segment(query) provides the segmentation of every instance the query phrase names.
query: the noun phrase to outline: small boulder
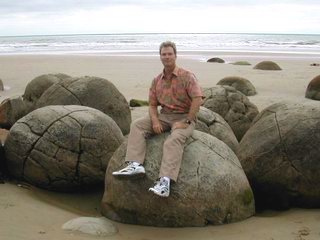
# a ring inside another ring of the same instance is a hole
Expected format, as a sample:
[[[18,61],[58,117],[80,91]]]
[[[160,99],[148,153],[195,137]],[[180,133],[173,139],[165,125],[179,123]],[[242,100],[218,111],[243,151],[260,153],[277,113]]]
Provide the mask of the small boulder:
[[[109,160],[115,151],[123,141],[123,136],[120,129],[112,119],[98,110],[83,106],[50,106],[38,109],[30,113],[16,122],[11,129],[5,145],[5,151],[8,170],[12,176],[26,181],[36,186],[47,189],[57,191],[72,191],[88,189],[95,186],[103,183],[105,171]]]
[[[238,61],[230,64],[243,66],[250,65],[252,64],[246,61]]]
[[[320,100],[320,75],[318,75],[310,81],[306,90],[305,97],[311,99],[316,100]]]
[[[105,237],[115,235],[118,231],[118,230],[114,224],[110,221],[103,217],[98,218],[90,217],[81,217],[70,220],[62,226],[62,229],[67,231],[74,232],[78,232],[92,235],[98,237]]]
[[[22,97],[18,96],[18,97],[9,98],[4,100],[0,105],[0,127],[3,128],[10,129],[16,121],[24,116],[31,111],[32,107],[32,106],[31,102],[23,101]]]
[[[114,84],[104,78],[84,76],[86,77],[78,77],[65,79],[60,82],[53,85],[45,91],[36,103],[36,108],[52,105],[81,105],[91,107],[99,110],[111,117],[118,125],[124,134],[129,133],[131,120],[131,114],[129,105],[125,98],[114,85]]]
[[[249,128],[253,120],[258,113],[258,108],[252,103],[249,100],[245,95],[238,91],[234,87],[223,85],[219,86],[213,87],[204,90],[205,99],[204,100],[203,106],[220,115],[225,119],[232,129],[239,142],[242,137]]]
[[[149,102],[145,100],[133,99],[132,98],[129,102],[129,106],[131,107],[135,107],[148,106],[149,104]]]
[[[241,141],[237,155],[247,175],[254,192],[258,208],[272,207],[270,208],[280,209],[292,207],[320,207],[320,163],[319,159],[320,151],[320,124],[319,126],[320,114],[319,105],[315,102],[308,102],[303,104],[282,102],[270,106],[263,110],[256,118],[252,126],[246,133]]]
[[[207,62],[214,63],[224,63],[226,62],[222,59],[217,57],[213,58],[211,58],[207,60]]]
[[[228,146],[216,138],[205,133],[194,131],[192,136],[187,141],[184,150],[183,158],[177,182],[172,184],[169,198],[160,198],[147,190],[158,177],[162,154],[163,144],[169,133],[157,135],[147,140],[147,148],[145,162],[146,175],[143,179],[127,180],[119,179],[112,176],[112,172],[121,168],[125,165],[125,158],[127,145],[126,141],[120,146],[111,159],[106,173],[105,188],[105,193],[102,200],[102,211],[103,215],[113,220],[125,223],[164,227],[204,226],[208,224],[216,225],[243,220],[255,214],[254,199],[250,186],[239,162],[236,156]]]
[[[217,138],[225,143],[235,152],[236,152],[239,145],[239,143],[233,131],[227,122],[218,114],[204,107],[200,107],[200,110],[197,115],[197,120],[195,128],[196,130],[204,132],[209,134]]]
[[[25,91],[23,95],[23,99],[30,102],[35,103],[45,91],[47,89],[52,85],[56,83],[58,83],[62,80],[71,77],[67,75],[62,73],[57,73],[59,74],[47,74],[41,75],[35,78],[28,83],[25,89]]]
[[[3,91],[4,89],[4,87],[2,79],[0,79],[0,91]]]
[[[254,69],[263,70],[282,70],[280,66],[276,63],[272,61],[263,61],[259,63],[254,66]]]
[[[220,80],[217,84],[218,85],[226,85],[234,87],[237,90],[241,92],[245,95],[248,96],[252,96],[257,94],[256,90],[252,83],[248,80],[244,78],[235,76],[229,76],[231,77],[226,77]]]

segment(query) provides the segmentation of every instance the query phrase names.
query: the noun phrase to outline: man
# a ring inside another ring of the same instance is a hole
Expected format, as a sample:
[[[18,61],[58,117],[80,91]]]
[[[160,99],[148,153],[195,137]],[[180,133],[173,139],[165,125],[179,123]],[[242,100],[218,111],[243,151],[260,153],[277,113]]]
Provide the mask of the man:
[[[194,74],[179,67],[176,64],[177,53],[175,43],[169,41],[161,43],[159,51],[161,61],[164,67],[163,72],[156,77],[153,81],[149,93],[149,115],[132,122],[131,129],[128,139],[128,143],[126,155],[127,166],[121,170],[113,172],[113,176],[124,177],[138,176],[146,174],[143,166],[146,150],[146,138],[153,134],[160,134],[166,131],[171,131],[163,146],[163,153],[158,182],[148,190],[162,197],[168,197],[170,193],[170,181],[177,181],[178,175],[180,169],[184,146],[186,140],[191,135],[195,127],[196,115],[202,102],[203,95],[200,87]],[[158,112],[158,105],[161,105],[160,115]]]

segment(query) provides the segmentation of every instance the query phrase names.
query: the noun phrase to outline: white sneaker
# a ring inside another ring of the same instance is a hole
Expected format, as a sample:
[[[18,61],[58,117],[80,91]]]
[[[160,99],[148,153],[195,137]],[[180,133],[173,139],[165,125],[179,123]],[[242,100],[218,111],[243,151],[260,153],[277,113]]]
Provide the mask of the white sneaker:
[[[167,180],[163,177],[161,177],[156,183],[154,187],[149,188],[149,191],[151,191],[155,194],[161,197],[168,197],[170,193],[170,180],[171,179]]]
[[[145,173],[145,168],[140,164],[139,163],[130,161],[126,167],[118,171],[113,172],[112,175],[115,176],[122,177],[139,176],[143,176]]]

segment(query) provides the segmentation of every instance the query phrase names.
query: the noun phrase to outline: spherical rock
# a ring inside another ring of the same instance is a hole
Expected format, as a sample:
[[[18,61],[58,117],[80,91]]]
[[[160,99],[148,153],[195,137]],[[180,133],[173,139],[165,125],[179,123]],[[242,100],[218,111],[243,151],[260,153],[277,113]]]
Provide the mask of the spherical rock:
[[[255,88],[250,81],[244,78],[235,76],[229,76],[231,77],[226,77],[220,80],[217,84],[218,85],[226,85],[234,87],[237,90],[241,92],[245,95],[248,96],[252,96],[256,94],[257,93]]]
[[[0,105],[0,127],[10,129],[12,126],[16,121],[24,116],[31,111],[32,107],[32,103],[27,101],[25,101],[19,96],[17,97],[9,98],[4,100]]]
[[[114,224],[110,221],[103,217],[98,218],[90,217],[80,217],[71,220],[65,223],[62,228],[64,230],[74,232],[79,232],[92,235],[94,236],[103,237],[115,235],[118,231],[118,230]]]
[[[127,180],[122,180],[112,176],[112,172],[124,166],[127,143],[125,142],[120,146],[111,159],[106,173],[105,192],[102,202],[102,213],[107,217],[113,220],[125,223],[169,227],[202,226],[209,224],[221,224],[243,220],[253,215],[255,211],[253,194],[238,159],[229,147],[221,141],[205,133],[194,131],[193,135],[187,140],[179,175],[176,183],[171,184],[170,196],[166,198],[160,198],[147,190],[154,182],[157,179],[161,162],[162,148],[164,142],[169,133],[158,135],[147,140],[147,148],[145,162],[146,175],[143,179]]]
[[[278,64],[272,61],[263,61],[259,63],[254,66],[254,69],[265,70],[282,70]]]
[[[34,111],[17,121],[11,129],[5,145],[5,151],[7,162],[8,170],[14,177],[25,180],[36,186],[57,191],[70,191],[81,190],[92,187],[103,182],[105,171],[109,160],[115,151],[123,141],[123,136],[120,129],[112,119],[98,110],[82,106],[74,106],[50,106],[38,109]]]
[[[3,91],[4,89],[3,81],[0,79],[0,91]]]
[[[252,64],[246,61],[238,61],[230,64],[243,66],[247,65],[251,65]]]
[[[148,106],[149,104],[149,102],[145,100],[133,99],[132,98],[129,102],[129,106],[132,107],[137,107]]]
[[[197,115],[197,120],[195,128],[196,130],[204,132],[209,134],[217,138],[225,143],[235,152],[236,152],[239,145],[239,143],[233,131],[227,122],[218,114],[204,107],[200,107],[200,109]]]
[[[242,137],[249,128],[253,120],[258,113],[258,108],[252,103],[249,100],[245,95],[238,91],[234,88],[229,86],[222,85],[206,89],[204,91],[205,98],[203,106],[220,115],[226,120],[232,129],[239,142]]]
[[[253,188],[255,194],[257,206],[260,207],[284,208],[293,207],[320,207],[320,163],[319,159],[320,151],[320,114],[319,105],[313,102],[303,104],[282,102],[270,106],[261,112],[256,118],[253,125],[247,132],[240,143],[239,149],[237,154]]]
[[[28,83],[24,92],[23,97],[24,100],[29,101],[35,103],[45,91],[46,90],[52,85],[56,83],[58,83],[62,80],[71,77],[67,75],[62,73],[57,73],[59,74],[47,74],[41,75],[35,78]]]
[[[5,166],[5,159],[4,148],[2,144],[0,144],[0,184],[4,182],[6,169]]]
[[[225,61],[223,59],[215,57],[216,58],[211,58],[207,60],[207,62],[220,63],[225,63]]]
[[[128,103],[125,98],[111,82],[102,78],[84,76],[86,77],[69,78],[65,79],[60,82],[53,85],[44,92],[37,102],[36,106],[37,108],[50,105],[81,105],[91,107],[99,110],[111,117],[118,125],[124,134],[129,133],[131,118],[131,112]]]
[[[320,75],[319,75],[312,79],[307,88],[305,95],[306,98],[317,100],[320,100]]]

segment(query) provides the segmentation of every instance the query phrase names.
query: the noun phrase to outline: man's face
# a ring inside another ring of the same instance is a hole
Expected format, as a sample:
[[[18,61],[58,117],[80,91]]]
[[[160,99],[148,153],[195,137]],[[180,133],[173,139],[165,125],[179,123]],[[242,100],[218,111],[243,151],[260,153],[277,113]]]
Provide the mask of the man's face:
[[[174,67],[175,65],[176,60],[176,56],[172,47],[163,47],[161,50],[160,58],[162,63],[164,66],[165,67]]]

